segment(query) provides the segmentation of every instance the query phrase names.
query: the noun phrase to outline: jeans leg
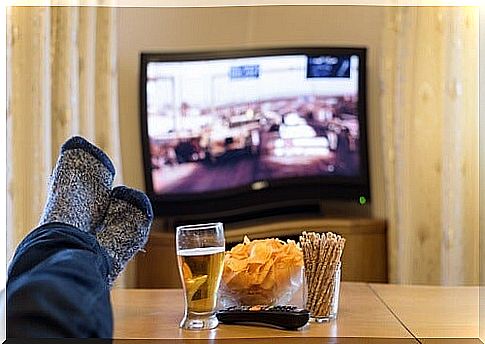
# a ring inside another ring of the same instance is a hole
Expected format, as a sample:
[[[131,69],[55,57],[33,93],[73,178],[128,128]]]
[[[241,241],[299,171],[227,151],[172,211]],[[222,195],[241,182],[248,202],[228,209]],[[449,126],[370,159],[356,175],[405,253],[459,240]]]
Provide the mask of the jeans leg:
[[[29,337],[46,338],[64,337],[77,338],[95,337],[112,338],[113,328],[112,311],[109,292],[106,281],[111,267],[107,254],[92,234],[81,231],[74,227],[60,223],[48,223],[32,231],[22,242],[17,249],[8,271],[7,292],[7,338]]]

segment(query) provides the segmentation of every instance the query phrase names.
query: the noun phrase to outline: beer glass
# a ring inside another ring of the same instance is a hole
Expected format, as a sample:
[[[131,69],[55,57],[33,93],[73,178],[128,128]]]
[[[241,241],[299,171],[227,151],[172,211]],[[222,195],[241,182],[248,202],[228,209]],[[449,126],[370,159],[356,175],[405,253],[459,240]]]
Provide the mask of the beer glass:
[[[181,328],[194,330],[209,329],[217,327],[218,321],[215,315],[218,289],[222,274],[225,246],[224,232],[222,223],[211,223],[176,227],[176,245],[178,264],[180,274],[183,286],[185,299],[185,307],[184,316],[180,324]]]

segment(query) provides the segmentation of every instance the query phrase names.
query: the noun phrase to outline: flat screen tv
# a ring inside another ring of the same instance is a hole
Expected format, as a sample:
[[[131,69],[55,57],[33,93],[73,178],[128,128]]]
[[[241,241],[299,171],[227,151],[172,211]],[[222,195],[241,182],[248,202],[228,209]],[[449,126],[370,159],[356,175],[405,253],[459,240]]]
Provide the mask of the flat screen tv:
[[[242,214],[263,209],[275,211],[329,199],[343,199],[354,201],[369,199],[366,127],[366,48],[343,48],[311,47],[227,51],[141,54],[140,83],[141,125],[146,187],[157,214],[171,217],[208,216],[222,214]]]

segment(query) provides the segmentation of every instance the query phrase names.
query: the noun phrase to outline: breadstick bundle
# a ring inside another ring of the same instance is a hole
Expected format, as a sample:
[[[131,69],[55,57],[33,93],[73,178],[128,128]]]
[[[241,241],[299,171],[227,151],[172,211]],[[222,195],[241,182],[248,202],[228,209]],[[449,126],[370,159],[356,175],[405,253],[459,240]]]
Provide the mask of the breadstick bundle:
[[[340,274],[341,258],[345,244],[345,239],[339,235],[330,232],[326,233],[303,232],[300,237],[300,245],[303,253],[305,272],[305,276],[307,287],[307,299],[306,306],[314,318],[319,319],[332,319],[336,317],[338,302],[338,289],[337,287],[340,282]]]

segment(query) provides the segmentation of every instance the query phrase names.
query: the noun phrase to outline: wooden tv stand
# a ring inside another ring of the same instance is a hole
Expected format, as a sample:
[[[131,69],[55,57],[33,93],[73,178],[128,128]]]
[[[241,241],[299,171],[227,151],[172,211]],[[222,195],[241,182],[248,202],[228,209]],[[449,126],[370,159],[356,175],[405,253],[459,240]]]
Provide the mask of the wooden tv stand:
[[[386,236],[386,225],[384,220],[364,218],[356,218],[294,217],[290,219],[279,218],[244,222],[225,225],[226,243],[228,247],[243,240],[244,235],[248,235],[251,239],[277,237],[281,239],[290,238],[297,238],[302,231],[316,231],[321,232],[332,231],[341,235],[347,239],[342,261],[342,280],[347,281],[378,282],[387,282],[387,259]],[[137,258],[137,288],[181,288],[178,272],[175,250],[175,239],[174,230],[168,232],[154,226],[150,235],[150,239],[146,247],[146,253],[140,253]]]

